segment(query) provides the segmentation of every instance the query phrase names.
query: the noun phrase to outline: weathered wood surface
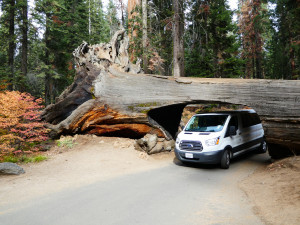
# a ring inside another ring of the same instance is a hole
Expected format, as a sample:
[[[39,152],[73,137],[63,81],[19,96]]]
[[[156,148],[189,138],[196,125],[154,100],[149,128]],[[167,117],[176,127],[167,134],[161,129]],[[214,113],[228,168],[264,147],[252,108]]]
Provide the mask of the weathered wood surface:
[[[57,100],[56,104],[51,105],[46,108],[43,116],[45,120],[53,124],[53,131],[58,134],[65,133],[91,133],[101,135],[111,135],[124,136],[136,138],[141,137],[148,133],[156,134],[160,137],[164,137],[168,140],[174,138],[177,131],[183,109],[187,104],[204,103],[225,103],[246,105],[256,110],[262,119],[267,139],[270,143],[284,145],[296,151],[300,151],[300,81],[276,80],[217,79],[199,78],[177,78],[154,75],[128,73],[140,71],[139,66],[129,63],[127,52],[128,43],[123,30],[115,36],[110,44],[93,46],[81,45],[74,54],[78,64],[77,75],[73,83]]]

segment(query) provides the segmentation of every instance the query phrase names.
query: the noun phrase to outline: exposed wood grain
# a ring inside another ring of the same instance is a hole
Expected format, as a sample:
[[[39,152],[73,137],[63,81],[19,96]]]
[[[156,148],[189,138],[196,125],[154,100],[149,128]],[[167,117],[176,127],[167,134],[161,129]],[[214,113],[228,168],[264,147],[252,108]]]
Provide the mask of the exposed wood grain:
[[[262,119],[267,139],[270,143],[283,145],[300,152],[300,81],[276,80],[228,79],[191,78],[187,77],[176,78],[155,75],[130,73],[126,71],[135,71],[135,65],[129,63],[126,46],[124,32],[120,32],[113,40],[111,44],[113,57],[107,56],[107,47],[110,45],[83,46],[75,51],[78,63],[77,74],[73,83],[57,100],[56,104],[47,107],[44,112],[44,118],[53,125],[53,129],[57,134],[66,133],[92,133],[102,135],[113,135],[139,137],[149,133],[157,134],[165,137],[169,140],[175,137],[183,109],[187,104],[204,103],[225,103],[246,105],[256,110]],[[105,56],[104,58],[95,60],[96,55]],[[122,51],[117,50],[122,47]]]

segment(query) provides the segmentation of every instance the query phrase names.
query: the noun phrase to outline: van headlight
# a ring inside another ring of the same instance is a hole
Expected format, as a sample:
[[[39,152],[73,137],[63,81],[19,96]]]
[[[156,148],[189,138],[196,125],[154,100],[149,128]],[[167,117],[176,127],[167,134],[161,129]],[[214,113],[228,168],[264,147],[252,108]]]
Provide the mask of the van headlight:
[[[211,146],[218,145],[220,140],[220,135],[219,137],[211,139],[206,140],[205,142],[207,146]]]
[[[176,144],[179,144],[180,142],[180,140],[177,136],[176,140]]]

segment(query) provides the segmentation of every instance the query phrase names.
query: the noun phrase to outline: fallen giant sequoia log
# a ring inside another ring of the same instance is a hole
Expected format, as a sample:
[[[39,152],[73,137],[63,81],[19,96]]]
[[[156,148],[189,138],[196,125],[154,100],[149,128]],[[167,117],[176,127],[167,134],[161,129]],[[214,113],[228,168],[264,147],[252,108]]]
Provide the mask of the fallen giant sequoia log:
[[[110,43],[90,46],[83,42],[73,53],[77,63],[77,74],[72,85],[67,88],[57,99],[55,104],[50,105],[44,110],[43,118],[53,125],[52,129],[55,134],[63,134],[86,133],[100,135],[122,136],[134,138],[140,138],[149,133],[168,140],[175,138],[183,109],[187,104],[204,103],[225,103],[246,105],[255,109],[262,119],[267,139],[272,149],[271,153],[275,156],[281,149],[288,153],[288,149],[294,151],[300,151],[300,81],[276,80],[256,80],[236,79],[180,78],[176,79],[172,77],[142,74],[136,74],[141,72],[140,67],[129,62],[128,53],[128,39],[123,29],[115,34]]]

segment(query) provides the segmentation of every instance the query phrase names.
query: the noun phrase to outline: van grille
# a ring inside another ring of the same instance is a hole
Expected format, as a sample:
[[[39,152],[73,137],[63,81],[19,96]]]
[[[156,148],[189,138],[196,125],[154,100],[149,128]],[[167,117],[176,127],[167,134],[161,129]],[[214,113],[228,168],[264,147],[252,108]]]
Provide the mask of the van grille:
[[[179,146],[181,150],[199,151],[202,151],[203,150],[203,146],[202,146],[201,142],[197,141],[183,141],[179,144],[181,145]]]

